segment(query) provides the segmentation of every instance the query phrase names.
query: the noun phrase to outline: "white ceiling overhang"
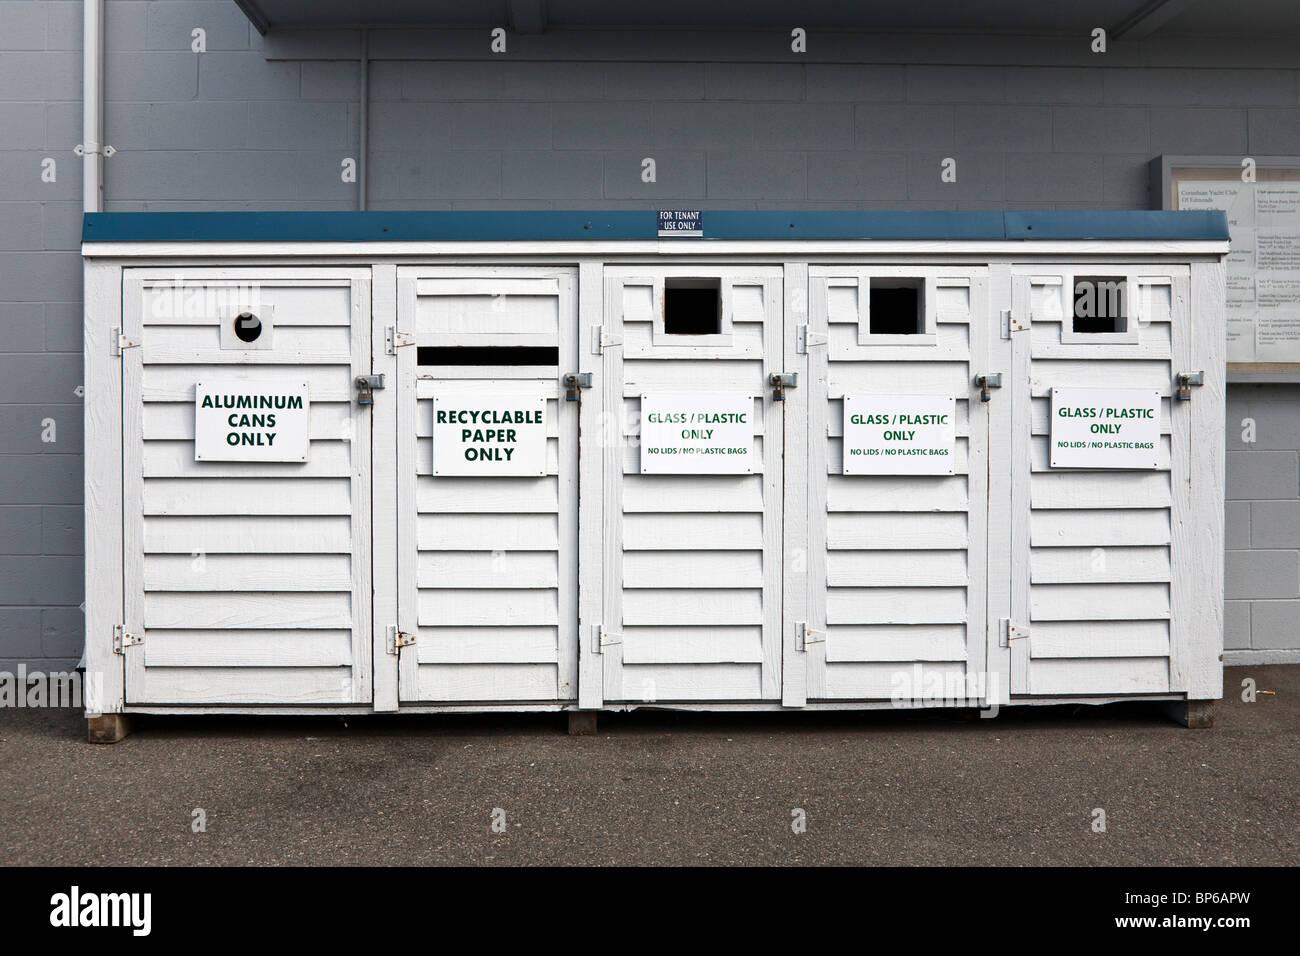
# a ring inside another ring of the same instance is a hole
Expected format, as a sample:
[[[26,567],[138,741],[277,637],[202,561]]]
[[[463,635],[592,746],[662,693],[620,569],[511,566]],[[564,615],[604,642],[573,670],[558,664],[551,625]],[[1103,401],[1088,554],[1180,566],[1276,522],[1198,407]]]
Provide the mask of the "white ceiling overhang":
[[[574,28],[694,27],[703,29],[832,28],[890,32],[911,31],[1041,35],[1086,33],[1096,27],[1105,27],[1113,39],[1142,40],[1158,32],[1163,36],[1300,36],[1300,3],[1295,0],[1082,0],[1070,3],[1022,0],[800,0],[656,0],[653,4],[611,3],[606,0],[234,0],[260,32],[265,33],[283,29],[359,27],[505,27],[524,34]]]

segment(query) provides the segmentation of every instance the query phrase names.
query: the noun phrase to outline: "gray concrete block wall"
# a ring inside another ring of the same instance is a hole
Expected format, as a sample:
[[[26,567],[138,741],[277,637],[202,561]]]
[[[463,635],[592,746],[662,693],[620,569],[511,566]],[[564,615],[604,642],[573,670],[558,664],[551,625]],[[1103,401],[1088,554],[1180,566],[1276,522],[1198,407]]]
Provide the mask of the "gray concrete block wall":
[[[81,211],[81,162],[71,150],[81,141],[81,3],[69,2],[15,2],[0,4],[0,324],[4,337],[0,341],[0,670],[11,671],[18,664],[64,667],[80,656],[82,583],[82,430],[81,283],[78,247]]]
[[[1300,387],[1285,385],[1236,385],[1229,390],[1227,410],[1227,542],[1225,595],[1228,607],[1224,649],[1235,659],[1265,661],[1290,659],[1300,643],[1300,453]]]
[[[676,62],[668,49],[660,62],[572,62],[514,58],[376,60],[371,64],[368,187],[371,209],[631,208],[681,204],[703,208],[954,209],[1150,208],[1147,162],[1161,153],[1300,153],[1300,105],[1297,69],[1201,68],[1193,61],[1162,68],[915,63]],[[79,655],[81,583],[81,374],[80,160],[71,152],[81,137],[81,0],[6,0],[0,4],[0,413],[0,665],[68,666]],[[340,176],[342,160],[360,158],[359,69],[347,34],[327,37],[339,59],[267,60],[265,42],[229,0],[106,0],[106,141],[119,150],[104,166],[108,211],[356,209],[359,188]],[[1233,386],[1229,394],[1228,645],[1245,660],[1300,656],[1300,386]],[[1249,415],[1258,421],[1257,442],[1243,444],[1237,422]],[[940,182],[940,160],[957,158],[957,183]],[[191,52],[191,30],[206,30],[207,53]],[[41,182],[41,163],[56,161],[57,181]],[[656,182],[640,178],[646,157],[656,160]],[[41,440],[52,419],[56,441]]]

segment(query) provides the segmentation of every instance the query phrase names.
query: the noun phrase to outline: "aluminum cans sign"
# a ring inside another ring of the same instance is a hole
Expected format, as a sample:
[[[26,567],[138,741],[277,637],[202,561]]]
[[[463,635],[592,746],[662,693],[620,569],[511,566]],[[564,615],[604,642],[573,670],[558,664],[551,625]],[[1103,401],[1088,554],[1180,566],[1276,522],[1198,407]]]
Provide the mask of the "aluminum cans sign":
[[[843,475],[953,475],[955,467],[955,399],[950,396],[916,395],[845,395],[843,402]]]
[[[1158,468],[1161,443],[1161,393],[1153,389],[1112,389],[1052,388],[1051,393],[1050,467],[1148,469]]]
[[[307,462],[309,452],[309,402],[308,385],[304,381],[273,384],[234,380],[225,382],[195,382],[195,461]]]
[[[432,472],[434,476],[540,476],[546,474],[547,452],[547,401],[542,396],[489,392],[433,395]]]
[[[675,394],[671,395],[643,395],[641,399],[640,468],[642,474],[745,474],[754,472],[754,397],[750,395],[724,394]]]

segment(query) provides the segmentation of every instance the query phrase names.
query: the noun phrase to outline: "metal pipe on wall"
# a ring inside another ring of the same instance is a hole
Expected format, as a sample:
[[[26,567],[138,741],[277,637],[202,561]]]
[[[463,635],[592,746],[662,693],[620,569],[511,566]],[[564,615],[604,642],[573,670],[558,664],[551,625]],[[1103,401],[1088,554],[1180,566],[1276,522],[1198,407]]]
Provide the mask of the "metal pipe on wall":
[[[103,0],[84,0],[83,45],[83,209],[87,212],[102,211],[103,201],[103,43],[104,36]]]
[[[368,82],[369,70],[368,29],[362,29],[361,36],[360,81],[359,98],[360,102],[359,113],[360,134],[358,183],[359,209],[364,212],[367,208],[368,146]]]

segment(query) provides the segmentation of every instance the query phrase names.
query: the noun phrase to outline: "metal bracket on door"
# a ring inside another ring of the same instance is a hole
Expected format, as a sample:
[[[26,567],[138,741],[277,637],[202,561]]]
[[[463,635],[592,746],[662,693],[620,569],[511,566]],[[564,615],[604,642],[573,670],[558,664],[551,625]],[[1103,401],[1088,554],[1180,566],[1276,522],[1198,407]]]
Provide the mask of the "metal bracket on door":
[[[797,622],[797,629],[799,649],[806,651],[809,644],[822,643],[826,643],[826,631],[810,628],[806,622]]]
[[[400,331],[391,325],[385,328],[386,348],[386,353],[390,355],[396,355],[399,348],[415,346],[417,341],[411,334]]]
[[[1202,387],[1204,383],[1204,370],[1194,372],[1181,372],[1176,374],[1177,399],[1181,401],[1191,400],[1191,387]]]
[[[608,631],[602,624],[592,625],[592,634],[595,653],[602,653],[605,647],[621,645],[623,636],[621,632]]]
[[[784,401],[786,397],[786,390],[797,387],[797,372],[789,373],[770,373],[768,381],[773,389],[773,401]]]
[[[139,347],[140,343],[131,339],[123,333],[121,328],[114,328],[111,352],[115,356],[121,356],[125,350],[130,348]]]
[[[355,380],[357,391],[356,403],[362,406],[373,405],[373,391],[385,389],[385,378],[383,374],[367,375],[358,376]]]
[[[1013,311],[1008,309],[1000,311],[1001,335],[1001,339],[1011,339],[1016,332],[1026,331],[1028,327],[1022,323],[1016,317]]]
[[[987,402],[991,400],[990,389],[997,389],[1002,387],[1002,373],[988,373],[975,376],[974,383],[981,391],[981,402]]]
[[[143,643],[143,637],[129,632],[126,630],[124,625],[114,625],[113,650],[115,654],[124,655],[126,647],[136,646]]]
[[[580,401],[580,389],[591,389],[593,384],[593,377],[591,372],[569,373],[562,376],[562,384],[565,389],[565,401]]]
[[[1009,618],[1001,618],[999,622],[999,647],[1009,648],[1013,640],[1027,639],[1030,634],[1029,626],[1012,624]]]
[[[418,641],[416,635],[401,631],[395,626],[388,626],[386,648],[388,654],[398,656],[402,647],[413,645]]]
[[[807,354],[809,348],[816,346],[828,344],[828,333],[810,332],[807,325],[798,325],[797,330],[796,349],[799,354]]]
[[[601,354],[604,349],[623,345],[623,336],[610,333],[604,325],[592,326],[592,354]]]

